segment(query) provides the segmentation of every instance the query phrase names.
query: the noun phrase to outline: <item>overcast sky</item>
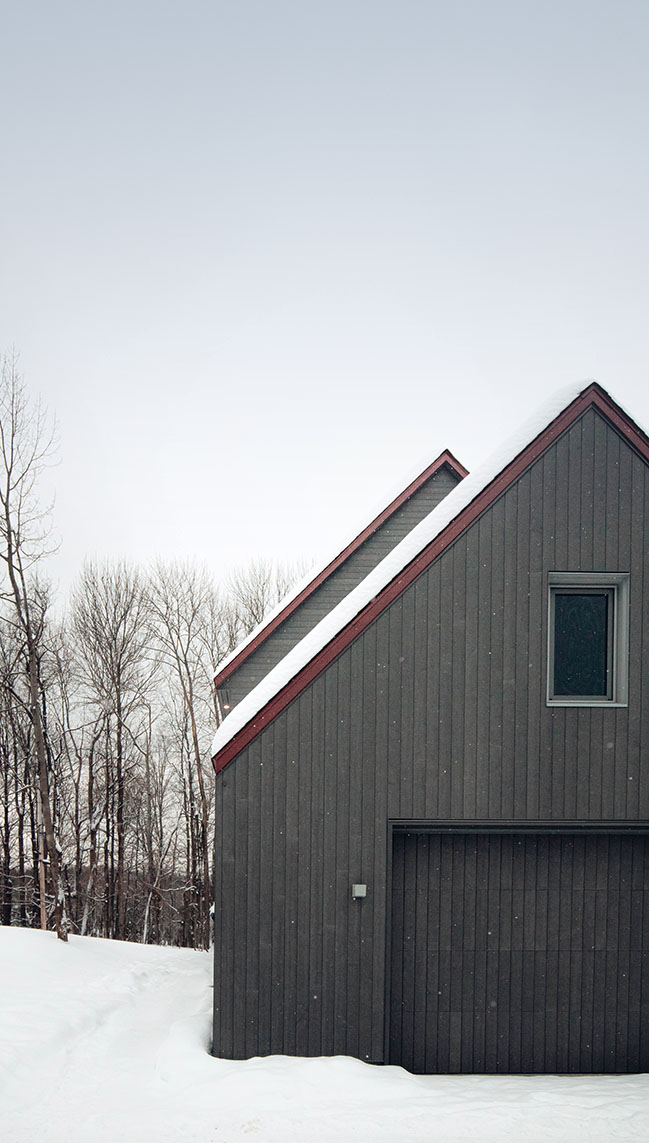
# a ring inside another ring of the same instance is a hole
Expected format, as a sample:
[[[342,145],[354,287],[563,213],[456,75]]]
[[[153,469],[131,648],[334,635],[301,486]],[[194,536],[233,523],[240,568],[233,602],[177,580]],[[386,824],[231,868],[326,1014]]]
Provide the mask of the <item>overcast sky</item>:
[[[59,418],[61,462],[51,475],[57,498],[55,524],[63,544],[52,570],[66,587],[87,557],[191,557],[205,562],[217,575],[254,555],[321,557],[421,466],[447,446],[471,469],[554,388],[595,377],[643,423],[649,425],[649,3],[635,2],[488,0],[243,0],[212,2],[27,0],[2,6],[0,237],[0,350],[17,350],[25,380]]]

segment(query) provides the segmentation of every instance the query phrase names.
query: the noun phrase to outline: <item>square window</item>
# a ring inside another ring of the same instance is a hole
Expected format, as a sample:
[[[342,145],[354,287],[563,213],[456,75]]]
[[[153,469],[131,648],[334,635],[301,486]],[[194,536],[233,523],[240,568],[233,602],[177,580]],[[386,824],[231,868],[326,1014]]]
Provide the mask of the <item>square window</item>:
[[[626,705],[628,692],[628,573],[551,572],[549,578],[548,685],[547,702],[552,705]]]

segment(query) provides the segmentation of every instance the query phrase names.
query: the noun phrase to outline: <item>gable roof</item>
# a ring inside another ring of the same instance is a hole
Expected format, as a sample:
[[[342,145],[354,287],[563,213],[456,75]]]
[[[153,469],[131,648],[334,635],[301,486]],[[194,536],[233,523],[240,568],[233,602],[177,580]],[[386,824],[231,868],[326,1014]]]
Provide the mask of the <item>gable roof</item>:
[[[218,688],[224,686],[228,679],[303,602],[310,596],[367,540],[407,502],[433,476],[446,466],[461,480],[468,475],[468,471],[448,450],[444,451],[417,476],[363,529],[343,549],[335,558],[328,560],[320,570],[314,573],[312,569],[254,630],[219,664],[214,677],[214,685]]]
[[[382,560],[375,569],[285,656],[227,717],[217,731],[212,748],[214,768],[219,772],[368,626],[439,555],[590,407],[595,407],[645,461],[649,464],[649,438],[596,382],[582,389],[575,387],[554,395],[524,427],[471,475],[467,477]]]

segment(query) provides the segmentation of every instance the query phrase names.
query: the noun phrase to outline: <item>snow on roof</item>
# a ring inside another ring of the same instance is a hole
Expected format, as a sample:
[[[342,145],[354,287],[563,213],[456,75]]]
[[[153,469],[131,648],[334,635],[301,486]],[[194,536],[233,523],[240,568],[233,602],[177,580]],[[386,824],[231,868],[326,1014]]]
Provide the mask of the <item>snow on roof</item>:
[[[374,508],[364,512],[363,518],[353,530],[346,532],[342,543],[337,544],[335,550],[329,553],[326,559],[314,563],[289,591],[250,633],[223,659],[215,665],[213,672],[219,681],[232,662],[238,659],[246,648],[257,640],[266,628],[272,627],[275,621],[290,605],[295,599],[305,591],[344,553],[353,545],[368,527],[377,522],[384,513],[429,469],[439,461],[442,468],[445,463],[452,463],[452,467],[461,472],[465,471],[463,466],[452,457],[448,450],[444,450],[439,456],[431,461],[428,457],[409,467],[409,474],[404,482],[402,478],[397,485],[391,482],[391,492],[374,501]]]
[[[213,757],[277,695],[295,676],[306,665],[373,599],[541,432],[592,383],[583,382],[557,391],[474,472],[463,479],[403,540],[268,673],[230,713],[218,729],[212,744]]]

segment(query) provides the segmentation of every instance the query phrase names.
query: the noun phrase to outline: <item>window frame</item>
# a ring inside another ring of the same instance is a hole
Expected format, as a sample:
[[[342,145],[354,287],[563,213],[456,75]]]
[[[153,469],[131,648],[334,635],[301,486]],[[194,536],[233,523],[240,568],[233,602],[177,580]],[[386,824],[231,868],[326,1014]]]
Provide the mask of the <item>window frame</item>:
[[[629,612],[629,572],[565,572],[553,571],[548,574],[548,610],[547,676],[546,705],[554,707],[628,707]],[[608,674],[608,695],[554,696],[555,597],[560,592],[588,594],[589,590],[597,594],[608,594],[610,602],[609,631],[610,644]]]

